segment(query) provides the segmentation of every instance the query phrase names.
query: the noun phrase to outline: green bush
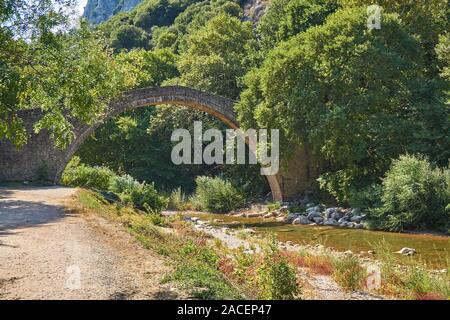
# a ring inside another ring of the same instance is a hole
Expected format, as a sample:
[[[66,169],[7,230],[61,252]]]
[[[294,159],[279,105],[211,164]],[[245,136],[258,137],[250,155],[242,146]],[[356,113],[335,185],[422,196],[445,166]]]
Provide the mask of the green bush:
[[[268,247],[264,249],[264,261],[257,271],[257,283],[259,288],[260,296],[259,298],[267,300],[293,300],[299,295],[299,288],[297,282],[295,269],[290,265],[288,263],[285,258],[280,255],[276,242],[273,238]]]
[[[355,256],[344,256],[346,257],[336,259],[333,264],[334,269],[333,273],[333,277],[338,284],[344,288],[354,291],[362,288],[364,280],[366,277],[366,272],[360,264],[358,260]]]
[[[153,184],[149,184],[144,182],[142,183],[135,181],[135,183],[131,185],[120,194],[122,200],[131,204],[140,209],[148,210],[150,209],[157,213],[161,211],[166,207],[167,203],[166,199],[159,195]]]
[[[125,202],[129,203],[138,208],[145,210],[150,214],[157,214],[166,207],[167,202],[165,198],[159,195],[153,184],[149,184],[145,182],[141,183],[136,180],[130,175],[114,176],[110,182],[109,190],[120,195],[121,199]]]
[[[351,207],[362,208],[362,209],[378,207],[381,206],[382,187],[381,183],[374,183],[358,190],[352,189],[349,195],[349,203]]]
[[[171,209],[181,211],[185,210],[187,207],[187,199],[186,195],[182,192],[181,188],[177,188],[170,193],[168,203],[168,208]]]
[[[242,206],[244,202],[244,199],[240,192],[228,182],[218,177],[213,178],[204,176],[196,178],[196,199],[203,210],[214,212],[223,213],[229,212]]]
[[[442,169],[432,166],[427,159],[421,156],[404,155],[394,161],[390,169],[387,173],[382,185],[382,205],[378,208],[371,209],[368,216],[372,227],[394,231],[398,231],[416,229],[426,229],[445,228],[450,225],[450,215],[445,209],[449,202],[450,196],[450,169]]]
[[[103,167],[92,167],[80,164],[80,160],[78,157],[74,157],[69,163],[65,170],[61,179],[61,184],[74,187],[85,187],[97,189],[102,190],[108,190],[110,183],[110,181],[114,174],[109,168]]]
[[[143,210],[153,213],[159,213],[167,204],[166,198],[159,195],[153,184],[149,184],[145,182],[141,183],[137,181],[129,175],[118,176],[111,170],[105,167],[91,167],[80,163],[79,157],[74,157],[67,166],[64,172],[61,180],[62,184],[77,187],[84,187],[96,189],[103,191],[110,191],[119,195],[121,200]]]
[[[123,175],[119,176],[115,176],[110,180],[109,191],[111,191],[118,194],[125,193],[128,191],[133,189],[138,182],[131,176],[129,175]]]

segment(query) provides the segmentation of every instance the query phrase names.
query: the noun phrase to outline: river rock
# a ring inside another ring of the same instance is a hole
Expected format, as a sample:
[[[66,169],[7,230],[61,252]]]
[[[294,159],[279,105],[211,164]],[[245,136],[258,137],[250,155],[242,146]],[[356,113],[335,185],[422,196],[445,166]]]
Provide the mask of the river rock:
[[[281,207],[279,209],[280,214],[281,213],[288,213],[289,211],[289,207],[287,205],[285,205]]]
[[[408,256],[412,255],[416,253],[416,250],[412,248],[405,247],[400,250],[395,253],[397,253]]]
[[[249,218],[261,217],[264,214],[261,212],[248,212],[250,213],[246,213],[245,216]]]
[[[359,229],[364,229],[364,225],[362,223],[358,223],[354,225],[354,228]]]
[[[322,223],[324,219],[321,217],[315,217],[314,216],[313,221],[318,224]]]
[[[265,214],[264,213],[263,218],[270,218],[274,216],[275,216],[274,212],[269,212]]]
[[[349,222],[350,221],[350,217],[349,216],[345,216],[341,218],[338,220],[339,225],[340,224],[345,222]]]
[[[331,219],[327,219],[324,223],[324,225],[330,226],[334,226],[338,225],[337,221],[335,219],[329,218]]]
[[[360,223],[362,219],[362,217],[357,215],[357,216],[350,217],[352,218],[350,219],[351,221],[356,223]]]
[[[343,217],[343,214],[339,211],[338,210],[334,211],[331,215],[331,218],[337,221]]]
[[[338,208],[330,207],[332,208],[327,208],[325,211],[325,218],[331,218],[331,216],[337,209]]]
[[[312,220],[316,217],[322,217],[321,213],[317,211],[310,211],[307,216],[309,220],[314,221]]]
[[[195,223],[200,220],[199,219],[198,217],[197,217],[191,217],[190,220]]]
[[[306,216],[301,216],[297,217],[297,218],[293,220],[292,224],[300,224],[305,225],[310,223],[310,222]]]
[[[307,213],[314,212],[319,212],[321,211],[321,207],[317,205],[317,206],[307,208],[306,211]]]
[[[289,214],[288,214],[286,218],[285,217],[285,221],[288,223],[292,223],[297,217],[298,219],[299,214],[297,213],[291,213]]]

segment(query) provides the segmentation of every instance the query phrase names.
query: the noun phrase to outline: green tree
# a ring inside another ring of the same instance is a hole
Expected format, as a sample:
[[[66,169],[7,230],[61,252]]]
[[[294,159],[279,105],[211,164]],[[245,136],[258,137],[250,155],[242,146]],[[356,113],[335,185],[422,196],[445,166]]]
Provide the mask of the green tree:
[[[0,2],[0,139],[5,138],[18,145],[20,145],[26,142],[26,133],[22,125],[22,122],[17,112],[24,107],[20,103],[19,98],[21,94],[26,88],[26,82],[23,78],[22,73],[23,66],[31,64],[27,56],[27,52],[30,47],[30,43],[41,37],[44,39],[49,40],[45,35],[49,33],[53,28],[64,28],[67,24],[66,16],[58,10],[58,6],[70,5],[74,2],[70,0],[34,0],[30,1],[18,0],[6,0]]]
[[[281,44],[271,53],[260,69],[252,71],[245,79],[246,88],[241,95],[241,100],[236,106],[240,120],[246,127],[256,124],[262,127],[279,128],[282,132],[284,150],[288,152],[292,145],[303,144],[312,149],[322,167],[321,185],[341,201],[347,201],[351,188],[356,188],[376,180],[389,167],[391,159],[406,151],[426,153],[435,161],[446,162],[449,156],[448,125],[448,110],[442,102],[441,92],[442,84],[439,79],[428,76],[426,52],[420,48],[416,39],[406,31],[398,18],[389,14],[383,14],[383,27],[380,31],[366,29],[366,8],[354,8],[338,11],[327,19],[325,25],[313,27]]]
[[[385,229],[393,231],[401,231],[411,229],[440,229],[446,231],[450,224],[450,212],[446,211],[446,207],[450,198],[450,171],[448,168],[442,169],[434,167],[426,158],[419,156],[403,155],[394,161],[383,180],[381,201],[382,199],[382,205],[378,208],[370,209],[368,218],[374,228]]]
[[[239,90],[238,81],[245,73],[244,59],[248,51],[247,44],[252,38],[252,28],[250,23],[242,22],[238,19],[225,14],[222,14],[210,20],[207,24],[190,35],[188,39],[188,49],[180,57],[179,67],[181,74],[181,82],[185,84],[232,98],[236,98],[239,94]]]
[[[447,33],[440,36],[440,41],[438,45],[436,47],[436,51],[438,55],[441,62],[441,74],[443,78],[450,82],[450,33]]]
[[[292,36],[304,31],[313,26],[323,24],[326,17],[337,10],[338,6],[338,0],[320,0],[316,1],[306,0],[273,0],[266,13],[261,19],[257,27],[258,33],[261,39],[261,44],[264,51],[270,50],[278,43],[287,39]]]
[[[61,147],[66,146],[73,138],[72,125],[68,118],[73,118],[86,123],[94,121],[107,106],[108,101],[118,96],[124,89],[134,86],[136,82],[135,75],[129,72],[126,65],[118,64],[104,41],[98,33],[91,32],[85,23],[80,28],[69,33],[45,33],[27,49],[25,60],[32,61],[22,68],[21,75],[26,84],[25,90],[21,93],[20,104],[25,108],[39,108],[44,111],[44,115],[34,126],[36,133],[45,128],[49,130],[57,145]]]
[[[129,50],[135,48],[147,48],[149,42],[148,38],[147,33],[142,29],[133,25],[122,25],[115,30],[111,35],[111,46],[117,51],[121,51],[119,50],[125,49]]]

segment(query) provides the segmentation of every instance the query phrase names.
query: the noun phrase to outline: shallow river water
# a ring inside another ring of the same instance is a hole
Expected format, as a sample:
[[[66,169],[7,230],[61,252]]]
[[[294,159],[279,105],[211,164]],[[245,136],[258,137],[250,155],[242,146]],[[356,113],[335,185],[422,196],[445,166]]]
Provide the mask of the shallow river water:
[[[374,250],[374,245],[382,243],[387,243],[390,247],[392,251],[397,251],[405,247],[414,248],[417,252],[415,255],[408,257],[397,254],[400,263],[407,263],[419,261],[426,264],[429,269],[437,269],[448,268],[450,261],[450,237],[434,235],[396,233],[323,226],[313,226],[293,225],[275,221],[272,219],[238,217],[229,215],[196,213],[188,215],[198,217],[202,220],[212,222],[216,224],[233,228],[252,228],[258,233],[274,233],[280,241],[289,241],[300,244],[321,244],[327,247],[331,247],[340,251],[345,251],[350,250],[356,253],[364,251]],[[218,223],[217,220],[223,220]]]

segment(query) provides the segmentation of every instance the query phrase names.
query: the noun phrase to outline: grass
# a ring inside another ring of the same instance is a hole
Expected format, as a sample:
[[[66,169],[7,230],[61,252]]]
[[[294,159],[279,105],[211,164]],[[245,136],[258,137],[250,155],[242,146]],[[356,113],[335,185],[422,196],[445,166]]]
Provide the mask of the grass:
[[[361,265],[358,259],[355,256],[351,255],[335,259],[333,262],[333,271],[332,276],[334,279],[342,288],[354,291],[362,289],[364,285],[364,281],[367,275],[365,269]]]
[[[203,235],[194,231],[183,222],[175,217],[171,219],[166,218],[165,223],[180,232],[168,232],[163,228],[156,226],[152,215],[147,215],[132,208],[108,204],[101,196],[91,191],[82,190],[77,194],[77,199],[82,209],[92,211],[112,220],[120,222],[144,247],[169,258],[174,269],[173,273],[165,277],[165,281],[175,281],[179,283],[191,293],[194,298],[207,299],[238,299],[243,297],[226,279],[218,267],[218,259],[214,258],[215,253],[207,244]]]
[[[293,282],[299,268],[306,268],[311,274],[330,276],[343,288],[350,291],[357,290],[364,290],[367,273],[360,260],[355,255],[337,256],[323,253],[313,253],[305,249],[298,252],[272,250],[270,254],[266,251],[253,254],[249,254],[242,248],[232,250],[223,245],[219,239],[212,240],[203,234],[194,230],[189,223],[182,220],[180,215],[171,217],[155,216],[129,207],[109,204],[100,195],[90,191],[80,190],[76,200],[81,207],[120,223],[147,248],[168,258],[174,269],[173,273],[165,277],[165,281],[176,281],[190,291],[193,297],[201,299],[278,298],[301,298],[301,286]],[[404,299],[450,299],[450,273],[442,274],[433,273],[418,265],[399,266],[392,248],[386,243],[371,244],[380,263],[381,279],[381,287],[375,290],[375,293],[388,297]]]
[[[450,299],[450,276],[449,267],[447,267],[447,272],[443,274],[439,274],[428,271],[423,265],[417,263],[405,266],[399,266],[396,262],[396,258],[391,247],[386,241],[373,244],[377,257],[381,262],[381,287],[378,291],[384,295],[399,298],[424,300],[437,299]]]
[[[331,275],[333,272],[333,265],[331,257],[326,255],[316,255],[303,251],[297,252],[299,253],[286,251],[282,253],[290,263],[295,266],[303,268],[307,268],[312,274],[321,275]]]
[[[277,201],[273,202],[272,202],[267,205],[268,212],[269,211],[273,211],[277,210],[281,208],[281,202]]]

